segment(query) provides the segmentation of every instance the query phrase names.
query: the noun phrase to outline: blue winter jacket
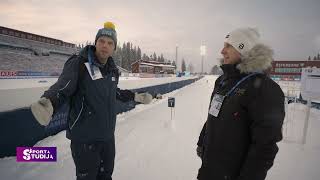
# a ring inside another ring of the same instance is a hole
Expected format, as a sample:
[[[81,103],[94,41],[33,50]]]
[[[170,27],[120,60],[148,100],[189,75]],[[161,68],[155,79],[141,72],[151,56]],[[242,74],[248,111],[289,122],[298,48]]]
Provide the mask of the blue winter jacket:
[[[57,110],[61,105],[67,101],[70,103],[70,108],[67,131],[67,138],[78,142],[85,143],[101,141],[105,142],[114,137],[115,126],[116,122],[116,99],[123,101],[127,101],[134,100],[134,93],[128,90],[121,90],[117,87],[119,79],[119,71],[111,57],[110,57],[105,65],[100,64],[94,54],[95,50],[95,46],[87,46],[80,51],[79,55],[74,55],[65,63],[62,74],[60,76],[57,82],[53,85],[44,93],[43,97],[49,98],[53,104],[54,110]],[[102,79],[93,80],[84,64],[86,62],[92,61],[91,67],[95,66],[99,68],[103,77]]]

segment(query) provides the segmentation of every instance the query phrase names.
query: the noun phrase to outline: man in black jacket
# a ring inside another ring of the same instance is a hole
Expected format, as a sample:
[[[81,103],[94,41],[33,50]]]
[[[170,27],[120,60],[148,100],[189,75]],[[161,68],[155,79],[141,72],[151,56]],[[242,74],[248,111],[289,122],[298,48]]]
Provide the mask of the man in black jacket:
[[[284,95],[278,84],[269,78],[265,73],[271,65],[273,52],[270,48],[260,42],[258,33],[255,29],[249,28],[241,28],[233,31],[226,36],[223,48],[221,52],[223,58],[221,67],[224,73],[216,80],[214,89],[211,97],[207,121],[202,130],[199,138],[197,152],[203,161],[198,173],[198,180],[264,180],[268,171],[272,166],[276,155],[278,151],[277,143],[282,139],[282,134],[281,130],[285,114],[284,109]]]
[[[56,83],[47,90],[39,101],[31,105],[31,109],[37,121],[43,125],[48,125],[52,115],[63,104],[69,99],[70,104],[70,108],[68,120],[67,136],[71,141],[71,150],[76,169],[77,180],[111,180],[114,166],[115,148],[114,135],[116,120],[116,108],[115,110],[116,99],[123,101],[129,101],[133,100],[143,103],[150,103],[153,97],[148,93],[134,93],[128,90],[121,90],[117,87],[119,79],[119,71],[113,60],[112,55],[116,48],[117,44],[117,35],[113,23],[107,22],[102,29],[99,30],[96,36],[94,46],[88,45],[80,51],[79,55],[75,55],[68,59],[64,66],[63,71]]]

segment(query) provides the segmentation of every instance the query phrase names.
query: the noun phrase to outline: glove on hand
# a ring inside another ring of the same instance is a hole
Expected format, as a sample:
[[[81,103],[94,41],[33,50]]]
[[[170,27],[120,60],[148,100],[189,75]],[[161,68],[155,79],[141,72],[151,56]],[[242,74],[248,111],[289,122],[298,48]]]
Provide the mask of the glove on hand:
[[[152,100],[153,98],[151,94],[147,92],[143,93],[135,93],[134,101],[135,100],[137,102],[139,102],[145,104],[149,104]]]
[[[203,152],[203,146],[198,146],[196,150],[197,151],[197,155],[201,158],[202,158]]]
[[[48,125],[51,119],[51,117],[53,113],[53,108],[52,104],[50,100],[44,97],[41,98],[41,99],[31,105],[31,110],[35,118],[40,124],[45,126]]]

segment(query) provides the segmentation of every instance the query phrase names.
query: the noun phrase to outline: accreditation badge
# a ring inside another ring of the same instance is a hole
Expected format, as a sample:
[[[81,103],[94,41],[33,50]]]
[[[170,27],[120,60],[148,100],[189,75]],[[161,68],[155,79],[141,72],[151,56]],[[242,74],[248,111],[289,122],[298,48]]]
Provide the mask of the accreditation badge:
[[[215,94],[211,102],[210,108],[209,110],[209,114],[210,114],[215,117],[218,117],[220,110],[222,106],[223,102],[225,98],[225,96],[217,94]]]
[[[95,80],[103,78],[103,77],[99,68],[93,65],[92,64],[93,72],[92,74],[89,63],[86,62],[85,65],[93,81],[94,80]]]

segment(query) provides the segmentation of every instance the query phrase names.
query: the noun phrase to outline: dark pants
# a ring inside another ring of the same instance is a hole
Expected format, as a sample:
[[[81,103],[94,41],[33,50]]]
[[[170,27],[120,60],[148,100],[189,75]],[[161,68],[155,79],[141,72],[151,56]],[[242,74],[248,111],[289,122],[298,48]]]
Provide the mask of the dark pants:
[[[114,138],[108,142],[103,142],[85,143],[87,144],[71,141],[71,149],[72,155],[76,168],[76,172],[77,180],[112,180],[112,176],[114,165],[115,151],[115,147]]]

